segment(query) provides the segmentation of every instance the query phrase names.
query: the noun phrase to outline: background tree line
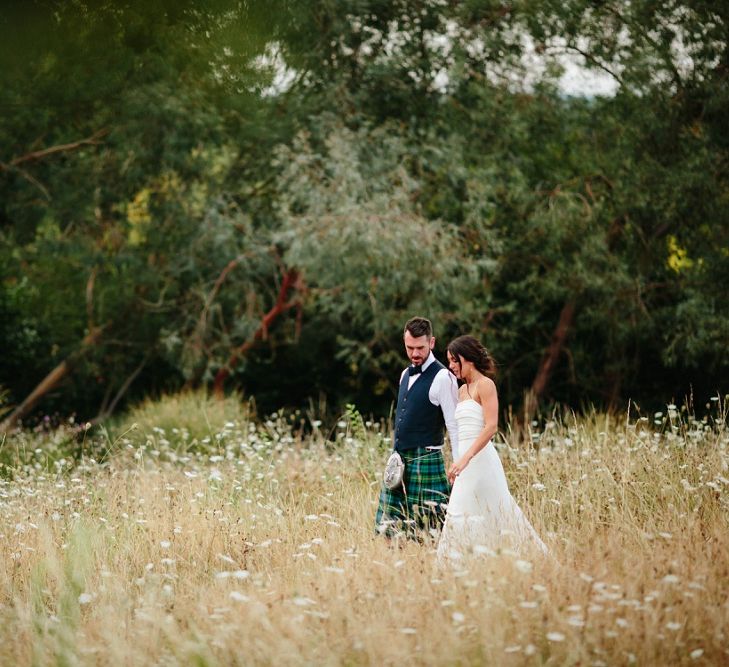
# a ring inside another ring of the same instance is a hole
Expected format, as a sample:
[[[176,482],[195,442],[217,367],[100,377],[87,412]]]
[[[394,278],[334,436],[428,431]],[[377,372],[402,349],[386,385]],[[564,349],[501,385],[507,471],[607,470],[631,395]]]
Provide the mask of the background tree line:
[[[131,397],[185,387],[240,388],[266,410],[328,396],[331,406],[352,400],[365,411],[386,414],[402,359],[400,332],[405,318],[418,312],[433,318],[440,342],[467,331],[483,338],[500,362],[502,400],[617,406],[631,398],[647,406],[725,388],[729,334],[729,170],[728,7],[710,2],[351,0],[236,2],[229,0],[96,3],[35,0],[0,9],[0,384],[22,412],[77,412],[87,418],[109,415]],[[567,55],[614,80],[615,93],[607,96],[566,95],[559,83]]]

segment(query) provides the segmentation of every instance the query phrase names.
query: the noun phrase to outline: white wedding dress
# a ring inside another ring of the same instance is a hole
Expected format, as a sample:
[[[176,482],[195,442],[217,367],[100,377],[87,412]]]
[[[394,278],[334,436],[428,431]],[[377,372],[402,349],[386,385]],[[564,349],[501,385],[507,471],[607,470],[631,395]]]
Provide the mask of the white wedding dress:
[[[456,479],[451,492],[445,523],[438,546],[438,561],[458,561],[471,554],[492,554],[503,548],[520,549],[531,546],[547,554],[546,547],[510,493],[502,464],[493,443],[489,442],[468,464]],[[458,403],[455,412],[458,430],[458,452],[453,451],[453,459],[457,460],[468,449],[484,427],[482,406],[471,398]]]

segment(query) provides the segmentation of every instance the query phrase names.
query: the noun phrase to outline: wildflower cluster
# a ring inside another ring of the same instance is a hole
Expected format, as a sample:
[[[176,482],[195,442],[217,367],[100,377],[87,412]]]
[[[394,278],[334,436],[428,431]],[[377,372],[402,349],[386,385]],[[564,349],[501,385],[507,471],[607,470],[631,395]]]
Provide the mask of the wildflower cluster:
[[[455,657],[465,664],[529,664],[533,661],[592,665],[627,664],[718,664],[726,661],[728,612],[722,592],[729,586],[728,488],[729,438],[720,414],[696,421],[668,408],[664,417],[630,419],[599,415],[562,422],[554,418],[523,442],[513,435],[499,439],[498,448],[514,494],[551,551],[549,559],[505,547],[479,550],[459,567],[438,567],[432,546],[412,543],[393,548],[373,531],[381,465],[389,446],[387,427],[365,420],[353,406],[329,428],[312,416],[279,411],[257,421],[248,410],[205,406],[204,419],[179,406],[180,397],[146,407],[107,433],[66,427],[35,433],[16,433],[6,442],[9,474],[0,479],[0,660],[4,664],[95,661],[128,664],[214,662],[222,664],[452,662]]]

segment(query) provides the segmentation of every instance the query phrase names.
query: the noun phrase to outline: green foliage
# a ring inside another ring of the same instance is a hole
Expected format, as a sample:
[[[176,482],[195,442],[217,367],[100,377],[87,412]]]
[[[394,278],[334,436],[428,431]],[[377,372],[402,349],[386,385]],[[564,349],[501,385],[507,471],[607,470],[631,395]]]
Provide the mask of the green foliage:
[[[482,293],[482,277],[485,261],[475,260],[467,265],[461,262],[466,250],[456,227],[440,220],[424,218],[416,203],[420,185],[407,171],[408,151],[403,139],[386,126],[374,132],[363,128],[356,133],[335,125],[324,137],[323,145],[318,151],[301,135],[290,148],[282,149],[276,161],[283,166],[278,200],[282,227],[278,241],[287,248],[284,260],[302,271],[309,290],[307,309],[316,314],[318,321],[330,324],[319,336],[335,335],[336,356],[346,360],[353,378],[362,370],[375,373],[387,382],[401,351],[392,347],[403,324],[412,312],[428,313],[441,330],[455,321],[467,322]],[[416,267],[429,267],[425,274]]]
[[[214,450],[216,445],[216,435],[235,424],[245,430],[253,416],[251,406],[237,394],[233,393],[222,400],[218,400],[204,392],[185,392],[172,395],[166,395],[154,400],[148,398],[136,405],[126,412],[123,418],[109,425],[109,438],[115,442],[121,438],[135,445],[167,439],[175,441],[175,447],[180,451],[200,449],[205,450],[206,444],[210,445],[209,449]]]
[[[123,4],[48,3],[37,0],[0,10],[0,108],[0,243],[0,379],[17,405],[49,370],[69,358],[76,363],[72,375],[40,404],[44,413],[106,414],[131,398],[187,387],[205,387],[245,347],[227,386],[256,396],[264,411],[329,394],[334,411],[354,400],[364,412],[386,413],[402,358],[400,332],[406,318],[417,312],[433,318],[439,343],[465,331],[482,337],[500,361],[504,403],[518,401],[533,380],[565,303],[575,303],[575,318],[545,397],[573,404],[618,403],[626,398],[714,391],[726,375],[727,304],[719,289],[728,279],[729,218],[725,120],[728,17],[723,8],[701,2],[680,3],[494,2],[236,2],[221,0]],[[614,97],[568,98],[558,88],[566,54],[616,80]],[[299,275],[287,308],[262,327],[290,271]],[[86,349],[80,341],[99,327],[103,335]],[[528,54],[544,59],[540,72],[528,65]]]

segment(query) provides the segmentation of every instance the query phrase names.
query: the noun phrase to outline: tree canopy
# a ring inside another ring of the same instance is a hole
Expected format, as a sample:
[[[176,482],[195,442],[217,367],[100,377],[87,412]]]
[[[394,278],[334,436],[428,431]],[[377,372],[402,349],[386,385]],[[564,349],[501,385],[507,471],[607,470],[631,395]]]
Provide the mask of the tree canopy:
[[[31,0],[0,9],[0,382],[23,412],[77,412],[87,418],[108,415],[134,395],[205,385],[220,391],[239,387],[266,409],[328,397],[333,406],[353,400],[365,410],[386,415],[403,358],[400,332],[407,317],[420,313],[433,318],[439,343],[464,332],[480,337],[499,361],[503,404],[533,401],[614,406],[629,399],[648,405],[726,389],[729,305],[722,288],[729,277],[729,82],[727,8],[709,2],[526,2],[411,0],[234,2],[230,0],[98,3]],[[575,66],[611,80],[610,95],[567,95],[563,77]]]

